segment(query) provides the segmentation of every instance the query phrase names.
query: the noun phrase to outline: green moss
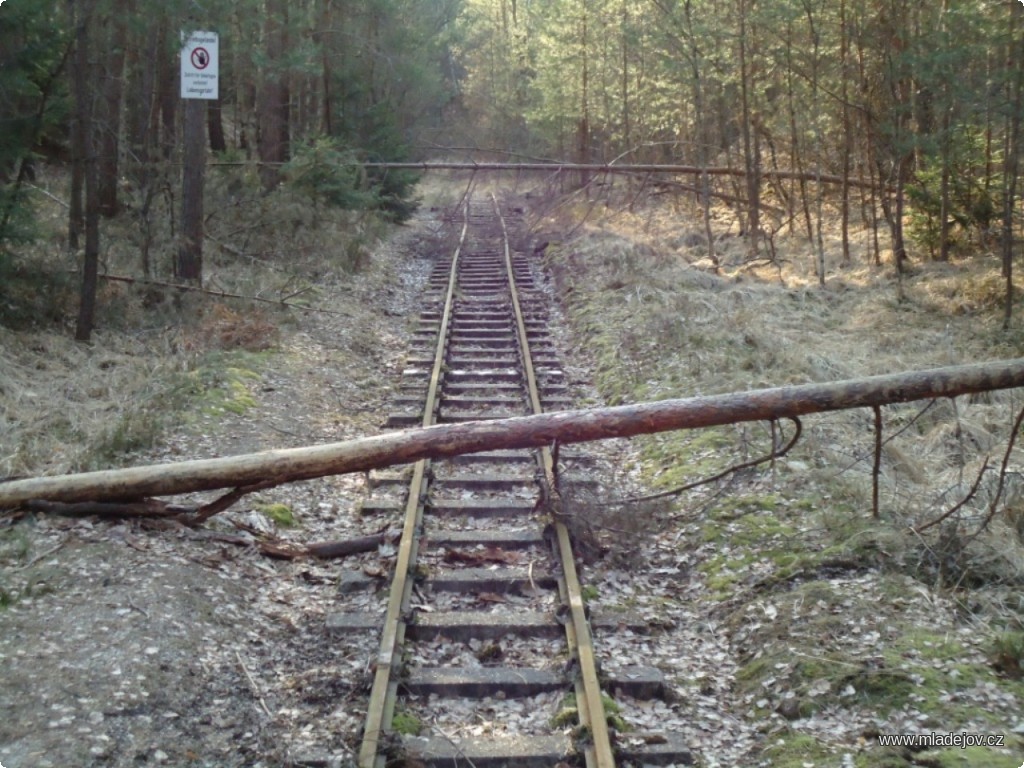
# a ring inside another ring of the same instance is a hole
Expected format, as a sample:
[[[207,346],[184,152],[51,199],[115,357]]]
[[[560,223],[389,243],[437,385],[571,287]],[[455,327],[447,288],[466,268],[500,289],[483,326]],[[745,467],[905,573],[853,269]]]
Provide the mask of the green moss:
[[[399,734],[412,736],[416,736],[420,734],[422,730],[422,724],[419,718],[412,714],[407,712],[399,712],[394,715],[392,719],[392,731]]]
[[[812,736],[793,732],[788,732],[781,735],[763,749],[763,756],[769,759],[773,768],[805,768],[809,765],[835,765],[837,752],[834,748],[820,742]]]
[[[251,384],[261,378],[259,371],[270,358],[271,352],[222,351],[207,355],[197,367],[187,375],[187,395],[198,402],[201,412],[211,416],[217,416],[232,413],[240,415],[259,404],[249,389]]]
[[[251,408],[256,407],[257,402],[250,392],[244,381],[238,378],[230,378],[238,374],[229,371],[224,373],[227,378],[216,386],[206,391],[202,397],[204,404],[203,411],[209,415],[220,415],[226,412],[242,415]]]
[[[558,708],[556,714],[552,717],[550,721],[552,728],[563,728],[569,726],[575,726],[578,722],[578,707],[576,697],[574,693],[568,693],[564,697]]]
[[[789,615],[793,605],[818,606],[817,610],[792,623],[767,622],[746,642],[761,652],[738,669],[736,679],[739,690],[763,696],[765,681],[776,679],[775,687],[793,692],[798,698],[800,716],[807,716],[822,707],[855,705],[882,715],[908,706],[930,715],[925,726],[955,729],[988,722],[994,732],[1005,724],[981,705],[971,705],[971,696],[958,694],[998,680],[990,667],[974,658],[956,637],[908,626],[893,625],[894,637],[869,658],[854,659],[840,651],[833,652],[807,646],[807,638],[842,637],[848,630],[848,624],[855,620],[841,591],[838,595],[827,581],[813,581],[794,585],[788,593],[776,593],[770,599],[780,615]],[[747,621],[748,613],[739,611],[733,620],[737,626]],[[765,708],[770,709],[778,703],[770,700]]]
[[[856,756],[854,764],[856,768],[909,768],[913,763],[909,763],[902,749],[876,747],[868,749]]]
[[[929,751],[918,754],[915,759],[916,764],[932,766],[936,768],[1019,768],[1020,762],[1019,758],[1010,756],[993,749],[985,747],[972,746],[965,749],[957,748],[951,748],[938,751]]]
[[[260,504],[256,505],[256,510],[273,520],[276,525],[287,528],[294,527],[298,524],[291,509],[287,505],[279,503],[272,503],[268,504]]]
[[[727,466],[722,457],[725,450],[733,446],[734,441],[727,428],[707,428],[707,429],[668,433],[649,436],[638,440],[644,459],[643,479],[653,487],[660,488],[676,487],[720,471]],[[661,392],[659,396],[663,397],[674,394]]]
[[[997,634],[991,641],[988,656],[990,665],[1000,674],[1011,679],[1020,679],[1024,674],[1024,632],[1014,631]]]

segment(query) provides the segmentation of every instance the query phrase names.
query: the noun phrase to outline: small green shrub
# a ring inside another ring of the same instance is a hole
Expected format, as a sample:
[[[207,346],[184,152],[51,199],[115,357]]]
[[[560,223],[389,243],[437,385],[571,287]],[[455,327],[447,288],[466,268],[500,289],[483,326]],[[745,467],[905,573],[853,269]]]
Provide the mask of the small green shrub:
[[[392,720],[392,730],[396,733],[404,735],[415,736],[419,735],[422,731],[422,724],[419,718],[410,713],[405,712],[401,712],[395,714]]]
[[[370,208],[376,204],[375,196],[367,191],[354,152],[343,149],[337,139],[321,136],[312,139],[296,148],[293,158],[284,168],[285,177],[290,185],[308,195],[315,206],[322,205],[348,209]]]
[[[1019,679],[1024,676],[1024,632],[1003,632],[994,638],[989,653],[989,661],[992,667],[1003,676],[1013,679]]]
[[[274,522],[278,527],[288,528],[295,527],[298,523],[292,511],[287,505],[280,503],[265,504],[257,505],[256,509]]]
[[[950,246],[961,246],[973,236],[982,239],[990,229],[1002,204],[996,191],[1001,187],[994,175],[986,177],[986,167],[999,167],[986,161],[986,139],[982,131],[962,130],[950,139],[945,151],[948,158],[949,169],[947,185]],[[910,208],[909,234],[914,241],[928,249],[932,258],[936,257],[941,247],[941,203],[942,165],[940,157],[933,157],[930,162],[916,172],[916,185],[906,187]]]

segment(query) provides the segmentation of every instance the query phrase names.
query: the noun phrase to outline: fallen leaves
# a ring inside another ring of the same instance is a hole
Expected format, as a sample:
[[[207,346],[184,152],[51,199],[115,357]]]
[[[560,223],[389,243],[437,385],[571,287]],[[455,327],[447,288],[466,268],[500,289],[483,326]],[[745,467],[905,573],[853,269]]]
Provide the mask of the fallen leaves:
[[[481,551],[472,551],[446,548],[443,561],[450,564],[458,564],[473,567],[482,567],[489,564],[519,564],[522,560],[522,554],[514,551],[507,551],[497,547],[487,547]]]

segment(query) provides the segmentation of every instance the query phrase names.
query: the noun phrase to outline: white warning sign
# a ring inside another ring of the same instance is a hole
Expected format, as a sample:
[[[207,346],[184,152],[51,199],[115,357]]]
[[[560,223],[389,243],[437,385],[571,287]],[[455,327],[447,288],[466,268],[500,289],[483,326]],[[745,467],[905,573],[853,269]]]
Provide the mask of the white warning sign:
[[[219,38],[217,33],[200,31],[195,31],[186,37],[183,32],[183,47],[181,53],[181,99],[203,99],[216,100],[219,95]]]

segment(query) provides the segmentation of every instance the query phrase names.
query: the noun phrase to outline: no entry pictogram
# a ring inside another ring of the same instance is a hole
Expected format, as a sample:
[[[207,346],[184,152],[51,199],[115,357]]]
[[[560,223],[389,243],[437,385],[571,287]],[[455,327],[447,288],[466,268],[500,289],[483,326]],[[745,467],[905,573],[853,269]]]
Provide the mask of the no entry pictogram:
[[[182,33],[181,68],[181,96],[185,99],[217,99],[219,94],[219,37],[217,33],[206,31],[195,31],[189,34]]]
[[[195,47],[191,53],[191,61],[193,66],[198,70],[206,69],[211,60],[209,52],[204,47]]]

